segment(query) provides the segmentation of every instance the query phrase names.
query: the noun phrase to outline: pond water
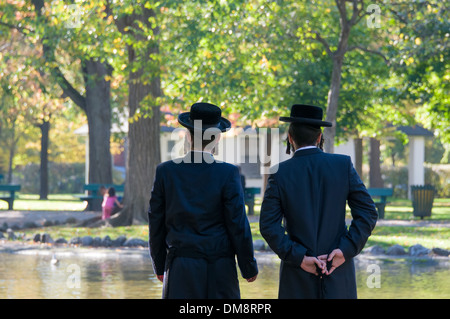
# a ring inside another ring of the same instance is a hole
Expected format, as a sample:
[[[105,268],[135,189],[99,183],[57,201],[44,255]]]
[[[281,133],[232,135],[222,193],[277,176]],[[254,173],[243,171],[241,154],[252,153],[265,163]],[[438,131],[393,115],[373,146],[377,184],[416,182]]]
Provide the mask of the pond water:
[[[21,254],[0,253],[0,299],[19,298],[41,299],[45,298],[56,299],[62,298],[66,299],[77,298],[83,299],[132,298],[144,299],[149,298],[160,299],[162,286],[153,273],[151,263],[147,254],[90,254],[76,255],[57,251],[55,257],[60,261],[57,265],[51,264],[52,254],[50,250],[47,254],[33,254],[29,253]],[[357,272],[358,298],[450,298],[450,269],[448,260],[424,259],[420,260],[402,259],[373,259],[359,256],[355,261]],[[241,294],[243,299],[268,299],[277,298],[279,261],[273,254],[257,254],[260,271],[257,281],[249,284],[241,278]]]

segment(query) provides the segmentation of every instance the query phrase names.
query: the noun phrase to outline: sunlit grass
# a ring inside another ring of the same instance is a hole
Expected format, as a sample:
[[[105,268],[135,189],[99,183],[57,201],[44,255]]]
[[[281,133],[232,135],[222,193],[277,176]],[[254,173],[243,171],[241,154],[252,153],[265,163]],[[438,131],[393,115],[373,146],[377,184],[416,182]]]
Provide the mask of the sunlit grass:
[[[450,228],[440,227],[377,226],[368,241],[366,246],[379,245],[385,247],[397,244],[407,247],[417,243],[429,248],[437,247],[450,249]],[[75,227],[68,225],[60,225],[36,229],[19,230],[29,237],[36,233],[49,233],[53,239],[62,238],[69,240],[74,237],[92,236],[102,238],[107,235],[114,239],[121,235],[138,238],[148,241],[148,225],[142,225],[112,228],[108,227],[93,228]],[[79,200],[73,195],[50,195],[48,200],[40,201],[37,195],[20,195],[13,205],[16,210],[55,211],[83,211],[87,204]],[[394,200],[386,206],[385,220],[421,220],[413,215],[411,202],[407,200]],[[450,199],[435,199],[431,218],[427,217],[423,220],[432,220],[437,222],[450,219]],[[262,238],[259,228],[260,200],[258,199],[255,208],[255,214],[250,225],[254,240]],[[0,201],[0,210],[8,208],[6,202]],[[349,211],[347,217],[351,218]]]
[[[429,227],[431,226],[424,227],[390,226],[376,226],[372,234],[369,238],[366,246],[379,245],[383,247],[388,247],[397,244],[407,247],[417,244],[420,244],[425,247],[430,248],[437,247],[446,249],[450,249],[450,228],[444,227]]]
[[[113,239],[123,235],[129,238],[139,238],[146,241],[148,240],[148,225],[141,225],[117,227],[114,228],[110,227],[88,228],[89,227],[73,227],[64,225],[62,226],[52,226],[22,230],[19,232],[24,232],[27,237],[31,237],[36,233],[41,233],[39,234],[47,233],[55,240],[58,238],[64,238],[69,241],[71,238],[88,236],[101,238],[108,236]]]
[[[14,200],[14,210],[35,211],[83,211],[86,207],[86,203],[78,199],[76,195],[68,194],[49,195],[47,200],[39,200],[39,195],[31,194],[21,194]],[[0,210],[7,210],[8,206],[7,202],[3,201],[0,201]]]

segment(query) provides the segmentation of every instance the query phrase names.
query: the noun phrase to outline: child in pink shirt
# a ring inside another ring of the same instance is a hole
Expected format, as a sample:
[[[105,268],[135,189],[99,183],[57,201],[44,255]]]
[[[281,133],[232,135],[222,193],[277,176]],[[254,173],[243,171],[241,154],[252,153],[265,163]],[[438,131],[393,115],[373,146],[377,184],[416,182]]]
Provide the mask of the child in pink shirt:
[[[103,199],[102,206],[102,220],[110,218],[115,204],[119,207],[122,208],[123,206],[118,200],[117,196],[115,196],[115,189],[112,187],[108,189],[108,194],[105,194]]]

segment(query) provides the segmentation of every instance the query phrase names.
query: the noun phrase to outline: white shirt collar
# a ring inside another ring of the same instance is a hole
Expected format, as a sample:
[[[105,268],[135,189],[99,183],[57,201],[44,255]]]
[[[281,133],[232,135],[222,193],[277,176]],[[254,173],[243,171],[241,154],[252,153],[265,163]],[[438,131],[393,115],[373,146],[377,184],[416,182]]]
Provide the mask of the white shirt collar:
[[[299,151],[300,150],[310,149],[313,148],[317,148],[317,146],[306,146],[304,147],[298,148],[295,152]]]

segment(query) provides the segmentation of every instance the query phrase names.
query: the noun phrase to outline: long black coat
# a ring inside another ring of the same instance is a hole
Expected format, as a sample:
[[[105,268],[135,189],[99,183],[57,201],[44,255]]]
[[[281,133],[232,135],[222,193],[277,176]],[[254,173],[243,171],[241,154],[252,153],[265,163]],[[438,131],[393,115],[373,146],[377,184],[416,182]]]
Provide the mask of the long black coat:
[[[235,255],[243,278],[250,278],[256,275],[258,271],[253,249],[252,237],[245,211],[244,197],[238,168],[231,164],[215,161],[210,153],[190,152],[184,158],[160,164],[157,168],[149,207],[149,247],[155,273],[164,276],[163,298],[240,298],[240,294],[235,261]]]
[[[352,258],[362,250],[376,223],[377,211],[371,198],[355,170],[348,156],[324,153],[317,148],[296,151],[292,158],[272,168],[273,172],[269,178],[261,209],[260,224],[261,233],[273,250],[282,260],[280,272],[279,298],[357,298],[354,264]],[[320,278],[301,269],[300,265],[304,256],[318,256],[329,253],[336,248],[342,249],[346,262],[327,277]],[[353,219],[348,231],[345,222],[346,202],[350,208]],[[281,225],[284,217],[285,226]]]

